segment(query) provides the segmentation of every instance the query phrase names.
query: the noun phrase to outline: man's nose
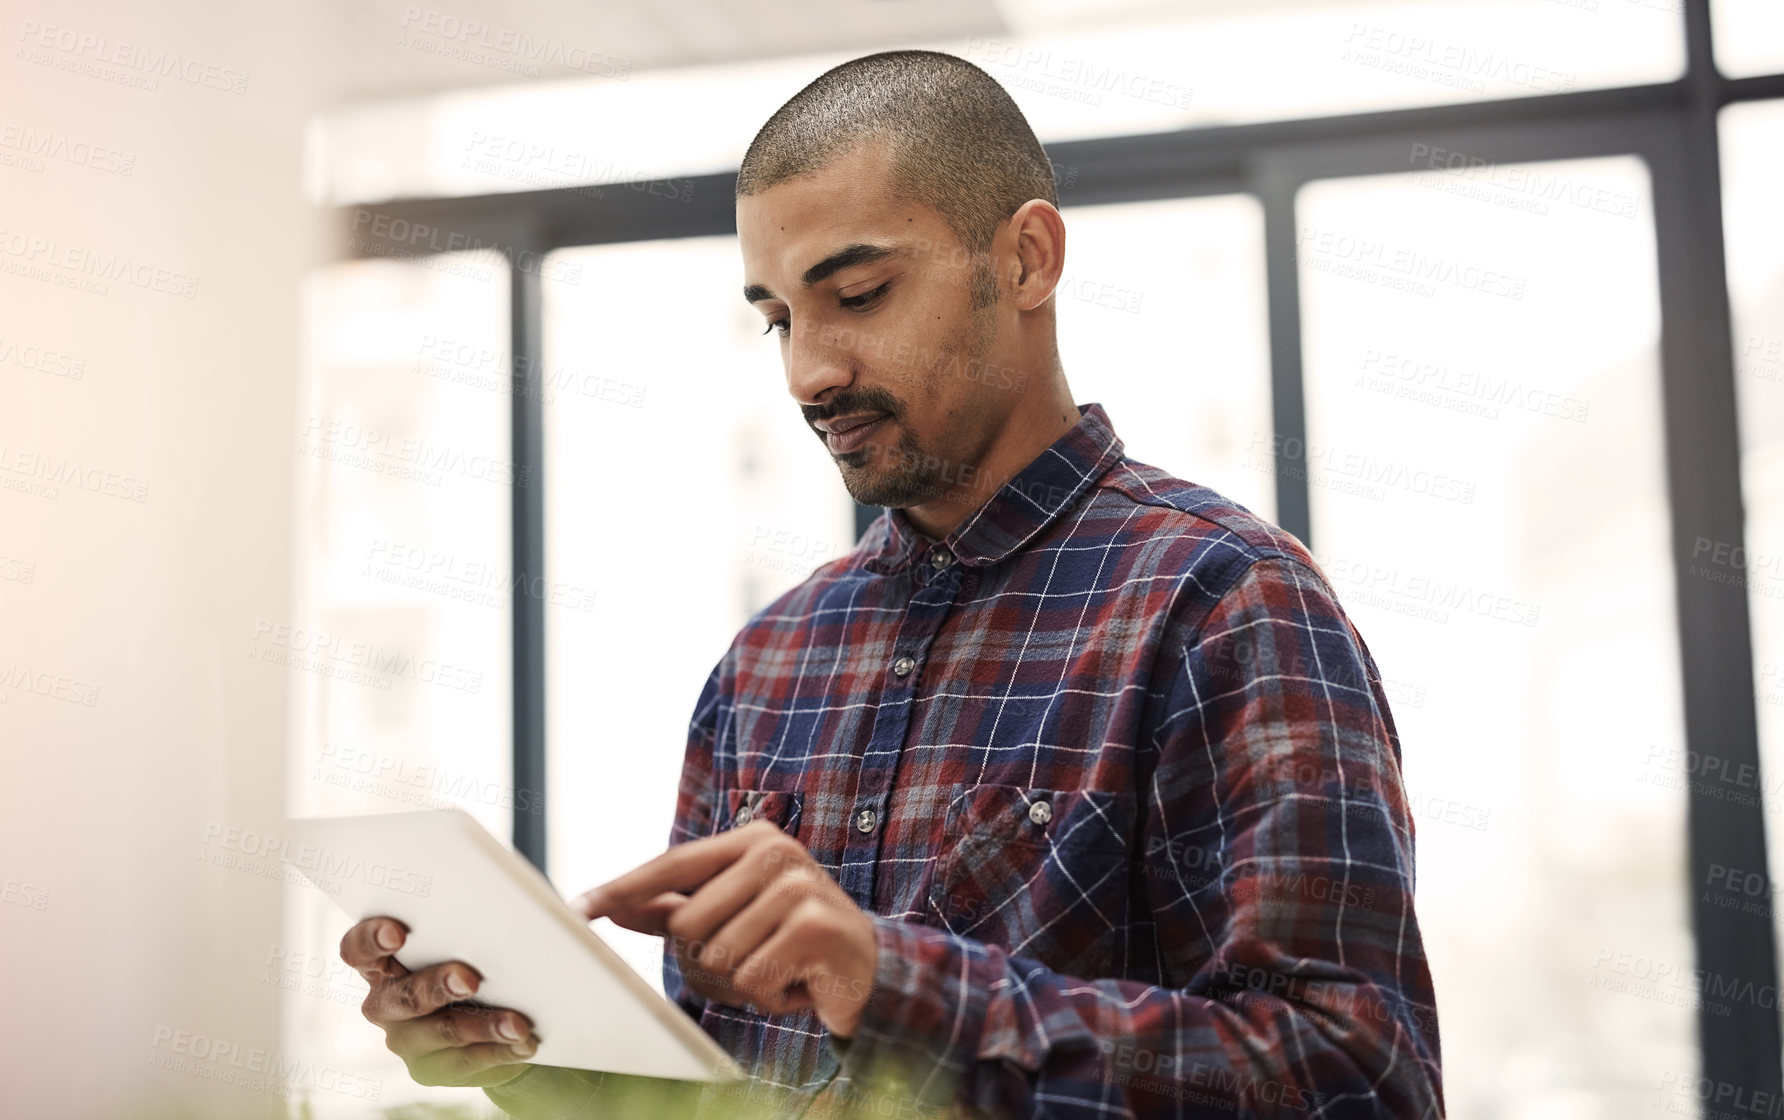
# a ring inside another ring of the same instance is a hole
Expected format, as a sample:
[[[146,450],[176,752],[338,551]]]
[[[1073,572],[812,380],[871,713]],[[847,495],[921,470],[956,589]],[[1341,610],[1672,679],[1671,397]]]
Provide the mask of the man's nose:
[[[796,322],[792,327],[787,356],[787,376],[789,391],[799,404],[816,405],[826,390],[848,386],[853,380],[854,332],[828,327],[803,327]]]

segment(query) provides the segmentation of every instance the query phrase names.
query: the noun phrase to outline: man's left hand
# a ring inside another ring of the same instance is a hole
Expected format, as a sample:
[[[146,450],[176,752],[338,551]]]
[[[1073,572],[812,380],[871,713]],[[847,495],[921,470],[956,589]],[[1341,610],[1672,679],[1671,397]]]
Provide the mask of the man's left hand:
[[[833,1036],[852,1038],[872,987],[878,952],[873,920],[852,901],[800,843],[768,821],[758,821],[715,836],[682,843],[613,881],[585,892],[575,903],[589,920],[604,916],[625,928],[667,938],[688,986],[706,998],[734,1006],[748,1004],[773,1014],[812,1008]]]

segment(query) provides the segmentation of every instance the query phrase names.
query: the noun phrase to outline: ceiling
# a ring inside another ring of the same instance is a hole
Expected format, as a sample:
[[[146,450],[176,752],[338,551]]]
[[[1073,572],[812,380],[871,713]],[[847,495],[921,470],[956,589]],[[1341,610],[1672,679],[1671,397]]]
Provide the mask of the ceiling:
[[[510,0],[329,0],[314,7],[317,33],[332,64],[328,93],[335,102],[363,101],[519,82],[621,76],[648,70],[838,51],[886,49],[905,44],[1010,32],[993,0]]]

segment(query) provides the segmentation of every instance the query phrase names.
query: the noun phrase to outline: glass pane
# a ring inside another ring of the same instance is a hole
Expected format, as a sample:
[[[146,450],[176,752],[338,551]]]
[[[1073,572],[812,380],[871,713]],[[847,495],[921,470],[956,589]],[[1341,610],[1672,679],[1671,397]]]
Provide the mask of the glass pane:
[[[1717,68],[1728,77],[1741,77],[1784,72],[1784,5],[1775,0],[1711,0],[1712,32]]]
[[[1102,402],[1131,457],[1217,490],[1263,516],[1274,518],[1274,467],[1268,455],[1271,409],[1261,206],[1249,195],[1067,208],[1067,268],[1056,300],[1061,359],[1077,402]]]
[[[577,282],[547,286],[545,350],[547,573],[577,604],[553,616],[547,628],[550,874],[565,894],[578,892],[658,854],[667,842],[689,721],[706,676],[748,617],[821,564],[853,548],[853,506],[835,467],[788,394],[775,339],[741,297],[742,263],[735,238],[726,236],[584,248],[553,254],[549,268]],[[661,942],[602,923],[604,934],[654,984],[660,984]]]
[[[737,293],[742,271],[735,238],[715,237],[576,249],[553,255],[552,268],[579,281],[551,287],[545,308],[549,574],[585,605],[548,626],[550,771],[551,876],[567,894],[619,873],[660,851],[667,835],[688,721],[704,677],[749,615],[853,545],[853,507],[827,454],[805,426],[786,389],[777,348]],[[1268,423],[1267,359],[1262,304],[1260,216],[1250,199],[1074,209],[1069,216],[1071,265],[1059,300],[1062,353],[1078,401],[1103,401],[1135,454],[1270,510],[1271,479],[1241,466],[1247,449],[1227,432]],[[605,925],[604,932],[655,984],[660,942]],[[1190,264],[1141,260],[1141,224],[1148,238],[1177,237]],[[1198,331],[1192,358],[1170,332],[1187,308]]]
[[[291,670],[294,727],[287,802],[293,815],[327,815],[462,806],[500,838],[512,833],[510,633],[508,396],[502,375],[507,344],[508,272],[500,260],[481,254],[402,262],[362,262],[332,266],[313,274],[306,295],[308,371],[295,439],[299,496],[294,616],[257,624],[251,655]],[[288,889],[287,943],[269,954],[266,981],[285,991],[285,1032],[290,1055],[383,1083],[376,1105],[324,1092],[313,1104],[329,1116],[370,1115],[408,1100],[457,1100],[463,1093],[418,1087],[358,1011],[365,984],[338,960],[338,944],[348,922],[319,892],[305,884]]]
[[[1770,876],[1774,882],[1784,873],[1784,212],[1780,212],[1778,184],[1784,181],[1784,101],[1734,106],[1722,112],[1724,215],[1740,427],[1743,495],[1746,513],[1744,555],[1708,541],[1696,558],[1706,578],[1747,587],[1752,627]],[[1784,919],[1769,885],[1738,892],[1742,900]]]
[[[1676,1103],[1656,1086],[1689,1082],[1697,1067],[1691,969],[1682,716],[1658,375],[1658,306],[1649,183],[1640,161],[1621,158],[1324,182],[1304,191],[1296,218],[1306,321],[1308,442],[1282,448],[1310,474],[1315,552],[1377,657],[1400,731],[1418,842],[1417,900],[1440,1004],[1448,1104],[1455,1120],[1509,1116],[1622,1119]]]
[[[1252,4],[1164,5],[1148,0],[1001,0],[1013,31],[1004,39],[981,37],[943,47],[979,64],[1004,83],[1047,140],[1532,96],[1671,80],[1683,70],[1682,23],[1674,0],[1493,0],[1487,3],[1420,0],[1308,0]]]

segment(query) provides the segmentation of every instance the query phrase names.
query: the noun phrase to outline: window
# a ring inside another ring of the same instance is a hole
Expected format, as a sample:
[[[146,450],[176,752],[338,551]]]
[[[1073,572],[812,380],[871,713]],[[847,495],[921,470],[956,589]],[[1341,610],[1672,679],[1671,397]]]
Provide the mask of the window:
[[[507,442],[507,270],[499,259],[465,254],[405,262],[359,262],[330,266],[312,276],[307,293],[308,391],[294,436],[301,517],[295,585],[301,590],[291,618],[262,620],[251,639],[253,655],[291,670],[294,730],[289,761],[288,812],[299,816],[386,812],[457,805],[501,838],[510,835],[515,799],[532,797],[511,787],[509,497],[514,475]],[[338,945],[349,923],[322,894],[305,884],[290,888],[286,938],[267,970],[283,990],[288,1056],[383,1081],[382,1105],[456,1096],[416,1086],[359,1012],[366,984],[338,959]],[[335,1093],[317,1105],[339,1110]]]
[[[547,298],[543,402],[546,408],[548,571],[583,606],[548,618],[550,803],[575,807],[551,815],[550,874],[567,893],[617,875],[660,851],[669,829],[689,718],[706,675],[748,617],[824,563],[853,548],[853,506],[834,466],[787,392],[778,347],[740,296],[741,266],[735,237],[710,237],[566,250],[553,257],[551,271],[576,282],[553,285]],[[1104,402],[1133,455],[1271,509],[1269,462],[1235,435],[1267,428],[1268,397],[1258,207],[1248,198],[1220,198],[1073,209],[1067,214],[1070,264],[1057,300],[1063,362],[1078,402]],[[608,925],[604,931],[652,981],[659,981],[661,943]]]
[[[1762,776],[1759,783],[1766,798],[1770,882],[1743,868],[1741,897],[1769,915],[1777,912],[1773,883],[1784,873],[1784,712],[1784,214],[1779,211],[1777,185],[1784,180],[1784,102],[1771,101],[1732,107],[1722,113],[1724,209],[1737,393],[1741,422],[1741,464],[1746,513],[1744,548],[1738,552],[1726,542],[1705,541],[1692,558],[1694,575],[1746,589],[1751,619]]]
[[[1103,403],[1130,456],[1216,490],[1267,518],[1274,515],[1274,464],[1269,452],[1270,413],[1268,340],[1264,297],[1262,212],[1248,195],[1209,198],[1066,208],[1067,266],[1056,300],[1061,359],[1076,401]]]
[[[1181,19],[1146,0],[999,0],[1009,36],[930,44],[977,61],[1005,85],[1050,148],[1071,233],[1058,317],[1062,359],[1077,400],[1104,402],[1134,457],[1208,485],[1307,536],[1378,658],[1398,720],[1419,841],[1419,900],[1443,1018],[1450,1115],[1623,1116],[1653,1108],[1692,1114],[1721,1087],[1777,1095],[1776,1010],[1745,976],[1775,949],[1771,880],[1715,861],[1761,862],[1756,806],[1721,799],[1699,772],[1708,759],[1748,759],[1741,719],[1703,682],[1747,654],[1699,578],[1742,591],[1750,604],[1767,825],[1784,802],[1784,270],[1775,186],[1784,176],[1784,116],[1776,102],[1723,111],[1725,232],[1695,195],[1709,189],[1698,94],[1724,104],[1775,95],[1784,63],[1772,0],[1711,0],[1720,69],[1683,84],[1688,0],[1510,0],[1504,3],[1262,3]],[[569,892],[654,855],[667,831],[688,716],[705,675],[747,615],[851,544],[851,504],[786,394],[774,345],[739,298],[729,175],[761,120],[840,55],[754,62],[600,83],[556,83],[343,111],[316,123],[311,190],[332,203],[486,193],[462,202],[364,204],[356,210],[433,223],[460,209],[480,229],[547,229],[553,263],[576,276],[516,315],[543,324],[547,574],[560,595],[546,616],[546,660],[552,873]],[[1732,372],[1696,324],[1720,319],[1711,247],[1726,231],[1741,453],[1739,476],[1714,456],[1668,462],[1667,449],[1735,438],[1716,391],[1697,409],[1663,407]],[[1744,496],[1746,549],[1689,534],[1709,524],[1725,535]],[[620,947],[656,983],[658,943],[625,938]],[[1784,829],[1767,828],[1772,880],[1784,861]]]
[[[1308,432],[1305,447],[1284,449],[1304,467],[1311,489],[1316,555],[1378,660],[1400,734],[1418,844],[1417,906],[1443,1018],[1446,1096],[1453,1115],[1631,1116],[1652,1108],[1659,1070],[1683,1081],[1696,1076],[1694,1013],[1674,986],[1694,965],[1685,856],[1685,761],[1658,377],[1658,309],[1650,191],[1642,163],[1628,158],[1444,171],[1316,183],[1302,191],[1297,222],[1306,329]]]
[[[554,583],[571,589],[577,606],[547,616],[549,803],[565,807],[550,815],[550,876],[568,894],[604,881],[659,853],[668,839],[689,720],[707,675],[746,619],[818,566],[853,548],[853,504],[828,456],[788,394],[775,339],[740,296],[742,267],[735,237],[705,237],[566,250],[553,256],[550,269],[567,280],[547,289],[542,377],[545,409],[547,568]],[[604,923],[604,933],[647,978],[660,985],[661,942]]]

